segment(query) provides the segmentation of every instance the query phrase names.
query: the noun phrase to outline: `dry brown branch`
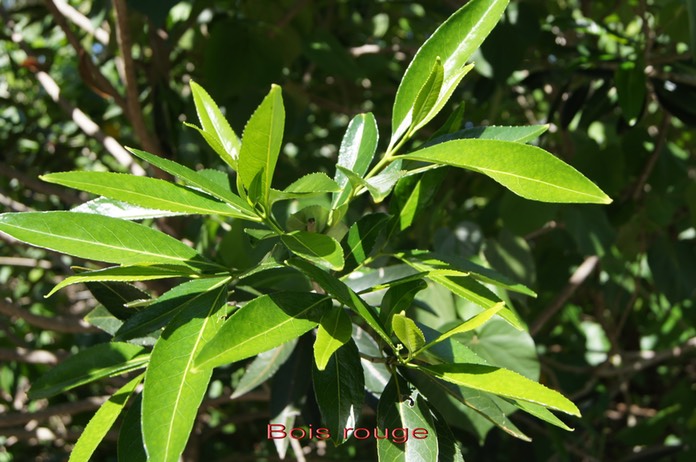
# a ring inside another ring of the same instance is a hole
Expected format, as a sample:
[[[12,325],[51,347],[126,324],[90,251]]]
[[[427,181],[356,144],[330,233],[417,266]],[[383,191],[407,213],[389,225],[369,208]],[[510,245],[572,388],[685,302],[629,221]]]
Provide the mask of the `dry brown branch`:
[[[0,299],[0,314],[10,317],[16,317],[22,319],[28,323],[39,328],[64,333],[77,333],[100,332],[97,328],[78,318],[69,318],[60,316],[48,317],[34,314],[23,308],[19,307],[4,300]]]
[[[47,419],[53,416],[68,415],[72,415],[94,410],[100,407],[110,396],[100,396],[98,397],[90,397],[80,401],[73,402],[54,405],[38,411],[32,412],[27,412],[9,413],[0,415],[0,428],[6,428],[24,425],[30,422],[35,421],[39,422]]]

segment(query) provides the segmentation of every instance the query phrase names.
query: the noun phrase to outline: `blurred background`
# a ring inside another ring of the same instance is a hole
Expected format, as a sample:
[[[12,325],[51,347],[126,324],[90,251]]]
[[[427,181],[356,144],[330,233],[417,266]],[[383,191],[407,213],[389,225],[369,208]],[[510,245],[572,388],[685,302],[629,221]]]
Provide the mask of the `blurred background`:
[[[483,176],[453,169],[439,170],[430,215],[400,237],[401,248],[416,247],[485,258],[489,265],[537,291],[537,299],[514,299],[534,341],[514,339],[503,329],[479,333],[484,346],[510,364],[541,371],[541,381],[574,400],[584,417],[566,422],[576,430],[571,434],[515,413],[510,419],[534,441],[525,443],[464,414],[453,422],[467,461],[545,460],[554,461],[696,461],[696,97],[696,2],[689,0],[512,1],[502,21],[474,57],[475,67],[451,98],[448,108],[422,131],[427,139],[455,109],[462,110],[464,126],[550,124],[538,143],[584,173],[615,200],[610,206],[553,205],[524,201]],[[120,145],[135,146],[195,168],[227,168],[197,133],[182,122],[198,123],[188,85],[191,78],[203,86],[223,109],[237,135],[273,82],[282,85],[288,119],[283,150],[274,182],[284,187],[301,174],[321,169],[332,175],[343,131],[354,114],[373,111],[386,148],[395,90],[414,53],[438,25],[465,3],[460,1],[284,0],[109,1],[1,0],[0,5],[0,209],[4,211],[64,210],[91,197],[39,181],[38,174],[71,170],[108,170],[143,174],[150,169],[132,158]],[[0,461],[63,461],[83,427],[117,382],[103,381],[48,400],[27,400],[29,384],[66,356],[110,337],[83,318],[97,307],[89,291],[76,284],[45,300],[44,295],[81,260],[26,246],[0,234]],[[234,400],[227,398],[243,367],[217,371],[184,459],[189,460],[277,460],[273,445],[265,439],[269,394],[268,386]],[[199,217],[175,217],[159,226],[210,254],[217,252],[219,223]],[[306,460],[371,460],[376,456],[370,440],[333,447],[314,447]],[[116,460],[115,433],[99,448],[97,460]],[[356,215],[376,207],[366,199],[355,208]],[[436,303],[443,309],[457,301],[440,299]]]

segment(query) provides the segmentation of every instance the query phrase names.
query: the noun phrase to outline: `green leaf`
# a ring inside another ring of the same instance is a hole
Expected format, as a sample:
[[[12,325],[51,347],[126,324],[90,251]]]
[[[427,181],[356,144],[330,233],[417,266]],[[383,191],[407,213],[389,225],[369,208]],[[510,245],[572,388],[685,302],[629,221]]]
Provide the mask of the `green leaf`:
[[[146,350],[140,346],[124,343],[112,343],[100,344],[83,349],[51,369],[32,384],[29,394],[30,399],[46,398],[61,393],[78,386],[98,380],[105,377],[116,375],[144,367],[149,359],[149,355],[145,354]]]
[[[374,248],[378,238],[385,227],[389,217],[385,214],[381,213],[376,213],[363,216],[351,226],[345,239],[344,251],[347,270],[351,270],[360,264],[364,262],[366,258],[370,256]]]
[[[444,77],[444,69],[439,55],[435,60],[429,75],[427,79],[419,91],[415,100],[413,108],[411,125],[414,132],[424,125],[430,120],[429,115],[431,111],[437,102],[441,90]]]
[[[52,212],[29,212],[0,214],[0,230],[25,243],[83,258],[126,265],[172,264],[189,266],[193,268],[218,269],[217,265],[207,262],[193,249],[181,242],[165,234],[143,225],[123,220],[91,214],[57,211]]]
[[[72,212],[90,213],[128,220],[136,220],[185,215],[185,213],[140,207],[129,203],[104,197],[99,197],[71,209]]]
[[[463,457],[456,438],[454,436],[446,420],[435,410],[431,408],[432,417],[438,440],[438,452],[439,462],[464,462]]]
[[[369,393],[378,398],[391,378],[390,372],[385,363],[371,361],[369,358],[382,358],[383,356],[380,346],[373,337],[360,327],[354,324],[353,327],[353,339],[357,346],[361,356],[360,361],[362,366],[364,378],[365,388]]]
[[[646,80],[645,67],[642,63],[633,61],[627,61],[620,64],[615,73],[615,82],[617,94],[617,98],[624,118],[629,124],[633,125],[641,114],[645,103],[646,87]]]
[[[227,281],[228,277],[217,277],[215,278],[205,278],[186,282],[178,285],[163,294],[146,308],[127,319],[122,327],[116,332],[115,339],[124,340],[142,337],[161,328],[166,325],[182,310],[189,311],[200,305],[210,305],[214,303],[218,296],[214,289]]]
[[[202,128],[201,132],[212,147],[233,170],[237,170],[237,165],[239,154],[241,147],[241,142],[230,126],[215,102],[203,88],[191,79],[190,85],[198,117]],[[210,143],[211,139],[215,142]]]
[[[692,61],[696,61],[696,1],[692,0],[686,0],[688,18],[689,26],[689,34],[690,40],[689,47],[691,51]]]
[[[127,305],[136,301],[147,301],[151,299],[150,295],[142,290],[134,286],[124,282],[108,281],[86,282],[85,284],[97,301],[103,305],[105,309],[120,320],[124,320],[135,314],[138,310]]]
[[[407,317],[403,314],[398,313],[393,315],[392,320],[392,329],[397,337],[408,350],[409,354],[409,357],[422,348],[425,343],[425,338],[422,331],[418,327],[413,320]]]
[[[203,349],[196,359],[196,368],[211,368],[245,359],[278,346],[303,334],[317,326],[329,303],[329,299],[325,296],[309,293],[281,292],[275,294],[261,296],[249,302],[233,314],[223,325],[218,333]]]
[[[258,354],[254,360],[248,365],[244,374],[240,380],[230,398],[231,399],[241,396],[252,390],[273,376],[278,369],[286,362],[294,350],[297,343],[297,339],[293,339],[270,350]]]
[[[481,326],[502,309],[504,306],[504,302],[499,302],[493,306],[474,316],[462,323],[450,329],[441,335],[436,339],[423,347],[423,351],[436,343],[438,343],[456,334],[467,332],[476,329]]]
[[[403,231],[413,224],[418,214],[422,213],[432,201],[434,196],[443,180],[443,170],[439,169],[435,171],[429,171],[418,177],[412,176],[400,179],[395,186],[393,197],[390,202],[390,210],[392,217],[392,223],[390,227],[389,235],[393,235],[396,230]]]
[[[365,303],[356,293],[340,280],[311,264],[302,260],[296,259],[292,259],[288,263],[303,273],[311,280],[316,283],[325,291],[337,300],[350,308],[357,314],[363,318],[387,343],[387,345],[393,346],[393,343],[375,312],[373,307]]]
[[[142,437],[141,423],[142,394],[138,394],[132,401],[130,408],[127,411],[122,422],[118,438],[117,448],[118,462],[147,462],[147,458]]]
[[[180,179],[188,185],[199,188],[206,193],[229,204],[239,212],[245,215],[245,219],[249,220],[260,221],[248,204],[230,190],[214,181],[204,174],[196,171],[170,160],[137,149],[129,148],[128,150],[141,159]]]
[[[529,145],[506,141],[465,139],[451,141],[439,144],[399,157],[405,159],[423,161],[469,169],[487,175],[513,192],[528,199],[546,202],[567,202],[608,204],[612,201],[605,193],[578,171],[543,149]]]
[[[527,413],[553,425],[568,431],[573,431],[573,428],[568,427],[567,425],[550,411],[543,406],[524,401],[516,400],[510,400],[512,404]]]
[[[389,438],[377,439],[377,448],[379,460],[385,462],[438,461],[438,440],[430,410],[424,398],[417,389],[413,388],[400,375],[394,375],[380,397],[377,412],[377,425],[380,430],[380,435],[385,437],[384,433],[388,428],[390,432]],[[405,435],[401,432],[393,433],[395,429],[405,429],[404,433],[418,431],[419,438],[410,434]]]
[[[334,353],[343,345],[350,340],[352,331],[352,324],[350,318],[342,308],[338,307],[331,307],[325,312],[321,318],[314,345],[314,357],[317,369],[323,371]]]
[[[547,123],[542,125],[518,126],[484,126],[468,128],[434,138],[426,143],[424,147],[430,146],[448,141],[463,139],[483,139],[526,143],[535,139],[548,130],[549,126]]]
[[[404,75],[398,88],[394,104],[392,120],[392,136],[389,145],[393,147],[413,123],[413,110],[418,94],[426,81],[437,58],[441,59],[444,70],[443,80],[436,105],[430,113],[437,113],[447,101],[467,71],[466,62],[491,31],[502,15],[508,2],[507,0],[472,0],[447,19],[428,39],[417,52]]]
[[[340,146],[337,166],[347,170],[362,178],[365,174],[374,156],[378,140],[378,130],[376,121],[372,113],[357,114],[348,125]],[[332,209],[336,210],[347,203],[353,186],[343,170],[337,168],[334,179],[339,186],[341,190],[333,195],[332,202]]]
[[[337,183],[325,174],[320,172],[316,172],[304,176],[295,181],[282,191],[272,190],[270,198],[271,202],[296,198],[303,198],[330,193],[338,192],[340,189]]]
[[[193,368],[194,358],[205,344],[213,338],[222,324],[222,318],[227,300],[227,287],[230,277],[218,279],[217,284],[209,289],[213,297],[212,303],[205,302],[202,298],[177,314],[164,331],[154,347],[145,376],[142,403],[142,425],[143,439],[149,460],[177,462],[184,449],[212,374],[212,368]]]
[[[122,387],[102,405],[89,422],[83,431],[72,450],[68,462],[79,461],[89,461],[99,444],[113,425],[134,390],[141,381],[143,377],[142,373]]]
[[[251,192],[254,179],[259,175],[259,197],[251,197],[257,201],[267,206],[274,171],[280,151],[284,131],[285,113],[280,87],[273,84],[271,90],[248,121],[243,133],[238,166],[239,176],[247,191]]]
[[[363,371],[358,349],[354,341],[349,338],[348,342],[337,350],[329,359],[325,369],[313,368],[312,374],[315,394],[325,427],[329,429],[333,441],[337,444],[343,443],[347,438],[344,437],[346,428],[355,428],[360,415],[365,396]]]
[[[392,326],[391,318],[396,313],[408,310],[412,304],[416,294],[427,287],[427,283],[420,276],[417,279],[408,281],[403,283],[391,286],[385,294],[382,300],[380,312],[380,318],[385,325]]]
[[[306,231],[295,231],[281,236],[281,240],[290,251],[303,258],[325,268],[335,270],[341,270],[344,265],[344,261],[343,250],[338,242],[330,236]]]
[[[546,407],[580,417],[580,412],[574,404],[558,392],[550,389],[515,372],[501,368],[478,364],[441,364],[416,366],[419,370],[433,375],[451,383],[495,394],[504,397],[536,403]]]
[[[241,213],[228,204],[211,198],[207,195],[169,182],[158,179],[119,173],[75,171],[71,172],[53,173],[40,176],[42,180],[52,183],[59,184],[133,204],[140,207],[192,214],[216,214],[243,218],[247,216]]]
[[[83,272],[65,279],[55,286],[45,297],[48,297],[57,291],[69,285],[80,283],[84,283],[98,281],[140,281],[179,277],[194,277],[198,274],[190,268],[185,266],[163,266],[151,265],[149,266],[125,266],[113,267],[90,271]]]
[[[379,174],[368,179],[364,179],[353,172],[341,166],[337,166],[337,170],[342,172],[349,180],[354,187],[364,187],[370,194],[375,202],[379,203],[387,197],[398,180],[404,176],[407,172],[401,169],[401,164],[400,160],[396,160],[389,165]]]

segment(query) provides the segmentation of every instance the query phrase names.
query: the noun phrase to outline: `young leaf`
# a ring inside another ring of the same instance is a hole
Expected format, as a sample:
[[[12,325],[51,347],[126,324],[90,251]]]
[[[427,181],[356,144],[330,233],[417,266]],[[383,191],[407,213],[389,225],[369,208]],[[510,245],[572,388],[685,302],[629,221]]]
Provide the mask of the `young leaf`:
[[[340,280],[326,272],[309,263],[299,259],[292,259],[288,263],[303,273],[311,280],[317,283],[327,293],[333,296],[336,300],[349,307],[366,321],[387,343],[387,345],[393,346],[393,343],[374,310],[374,308],[364,302],[356,293]]]
[[[257,176],[259,181],[258,190],[259,197],[249,196],[267,206],[274,171],[280,151],[283,136],[285,113],[280,87],[273,84],[271,90],[251,117],[244,130],[238,165],[238,174],[247,191],[252,192],[252,183]]]
[[[237,170],[237,165],[241,143],[239,139],[232,129],[220,110],[217,105],[205,90],[191,79],[190,85],[196,109],[201,126],[201,132],[212,147],[233,170]]]
[[[49,297],[57,291],[69,285],[80,283],[85,283],[99,281],[140,281],[179,277],[194,277],[198,274],[189,267],[168,265],[169,266],[148,265],[150,266],[121,266],[83,272],[65,279],[55,286],[45,297]]]
[[[282,292],[274,294],[261,296],[246,304],[232,315],[224,324],[216,336],[206,344],[196,359],[196,368],[211,368],[238,361],[268,350],[295,338],[316,327],[330,302],[326,296],[309,293]]]
[[[26,243],[87,259],[129,265],[170,264],[187,266],[202,269],[218,269],[218,265],[206,261],[193,249],[181,242],[165,234],[143,225],[123,220],[91,214],[57,211],[52,212],[29,212],[0,214],[0,230]]]
[[[317,369],[323,371],[333,354],[342,346],[351,339],[352,325],[350,318],[341,307],[332,307],[325,312],[321,318],[314,345],[314,357]]]
[[[116,375],[144,367],[150,358],[145,349],[140,346],[124,343],[104,343],[83,349],[74,355],[66,359],[46,373],[33,383],[29,393],[30,399],[46,398],[84,384],[92,382],[108,376]]]
[[[407,310],[412,304],[416,294],[427,287],[427,283],[420,276],[419,278],[405,282],[401,284],[394,285],[389,288],[383,297],[380,312],[380,318],[385,325],[392,326],[391,318],[394,314]]]
[[[430,112],[436,104],[442,85],[444,77],[444,70],[439,55],[435,61],[428,77],[418,93],[414,103],[412,115],[412,130],[415,131],[429,121],[428,117]]]
[[[163,294],[146,308],[127,319],[123,325],[116,333],[114,338],[118,340],[124,340],[142,337],[161,328],[169,323],[171,319],[183,310],[190,311],[201,305],[212,305],[218,297],[215,289],[226,282],[228,277],[219,277],[215,278],[206,278],[189,281],[178,285]]]
[[[466,72],[466,62],[491,31],[502,15],[509,0],[472,0],[447,19],[428,39],[417,52],[404,75],[398,88],[394,104],[392,120],[392,136],[389,145],[393,147],[413,123],[413,109],[420,90],[427,79],[434,63],[438,57],[441,59],[444,70],[442,85],[436,105],[430,112],[434,116],[445,104]]]
[[[469,128],[450,133],[434,138],[423,145],[423,147],[427,147],[449,141],[461,139],[481,139],[505,141],[525,143],[535,139],[548,130],[549,126],[547,123],[542,125],[518,126],[486,126]]]
[[[110,172],[95,172],[75,171],[49,174],[39,177],[44,181],[74,188],[133,204],[140,207],[192,214],[216,214],[244,218],[246,215],[240,213],[228,204],[211,198],[207,195],[160,179]]]
[[[138,394],[132,401],[130,408],[127,411],[122,422],[118,438],[117,449],[118,462],[147,462],[147,455],[145,451],[142,435],[141,423],[142,394]]]
[[[199,188],[204,192],[212,196],[229,204],[239,212],[245,215],[245,219],[249,220],[260,221],[248,204],[230,190],[214,181],[204,174],[196,171],[170,160],[136,149],[128,148],[130,152],[145,161],[178,178],[187,184]]]
[[[294,350],[297,343],[297,339],[293,339],[270,350],[260,353],[247,367],[245,372],[230,398],[231,399],[241,396],[252,390],[263,383],[275,374],[275,373],[288,359]]]
[[[546,408],[540,405],[529,402],[518,400],[509,400],[512,404],[527,413],[553,425],[568,431],[573,431],[573,428],[568,427],[566,424]]]
[[[531,402],[572,415],[580,416],[580,412],[574,404],[558,392],[550,389],[515,372],[505,369],[491,366],[476,364],[441,364],[416,366],[420,370],[454,384],[487,392],[509,398]]]
[[[438,343],[454,335],[470,331],[476,329],[482,325],[497,313],[504,307],[504,303],[500,302],[464,322],[454,327],[441,335],[436,339],[423,347],[422,351],[432,346],[433,344]]]
[[[421,330],[417,326],[414,321],[402,314],[398,313],[393,315],[392,320],[392,329],[397,337],[408,350],[410,356],[412,355],[421,349],[425,343],[425,338]]]
[[[313,196],[336,192],[340,189],[337,183],[325,174],[320,172],[316,172],[304,176],[295,181],[282,191],[272,189],[270,198],[271,202],[296,198],[305,198]]]
[[[327,235],[304,231],[295,231],[281,236],[281,240],[290,251],[303,258],[325,268],[340,271],[344,265],[344,261],[343,250],[338,242],[334,239]]]
[[[86,426],[72,450],[68,462],[79,461],[89,461],[99,444],[113,425],[131,395],[138,384],[142,381],[143,375],[141,374],[122,387],[103,404],[95,414]]]
[[[312,375],[316,400],[321,412],[323,424],[328,428],[335,444],[342,444],[347,438],[345,429],[355,428],[360,415],[365,396],[364,389],[364,380],[358,348],[350,338],[348,342],[337,350],[335,354],[331,356],[325,369],[313,368]]]
[[[218,279],[216,286],[210,287],[210,293],[215,294],[210,304],[201,300],[190,305],[188,309],[180,311],[167,327],[153,348],[149,365],[146,371],[142,402],[142,425],[143,439],[149,460],[177,462],[184,449],[212,374],[212,368],[193,369],[194,358],[205,344],[216,334],[222,323],[221,312],[227,301],[227,287],[230,277]]]
[[[107,216],[112,218],[116,218],[128,220],[138,220],[165,217],[186,215],[185,213],[140,207],[132,204],[104,197],[99,197],[71,209],[72,212],[85,213],[89,213]]]
[[[546,202],[565,202],[609,204],[611,200],[605,193],[578,171],[543,149],[529,145],[506,141],[465,139],[451,141],[428,147],[399,157],[406,159],[423,161],[469,169],[487,175],[521,197]]]
[[[375,203],[379,203],[386,198],[397,181],[404,176],[407,172],[401,169],[401,160],[395,160],[379,174],[368,179],[364,179],[353,172],[341,166],[337,166],[337,170],[342,172],[349,180],[353,187],[361,187],[367,190],[372,197]]]
[[[361,178],[365,175],[375,153],[378,140],[378,130],[376,121],[372,113],[359,114],[352,119],[346,130],[339,151],[337,166],[346,169]],[[341,190],[333,195],[331,208],[335,210],[346,204],[352,188],[352,184],[343,170],[337,168],[334,179],[339,186]]]
[[[385,214],[381,213],[376,213],[363,216],[351,226],[345,239],[344,250],[346,265],[346,270],[352,270],[357,266],[365,261],[370,255],[374,248],[380,234],[385,227],[389,217]]]
[[[438,436],[434,428],[431,412],[424,398],[417,389],[413,388],[400,376],[395,373],[380,398],[377,410],[377,425],[383,437],[387,428],[390,432],[390,437],[376,440],[379,460],[385,462],[438,461]],[[418,431],[419,437],[404,434],[404,433]],[[397,429],[404,429],[401,433]]]

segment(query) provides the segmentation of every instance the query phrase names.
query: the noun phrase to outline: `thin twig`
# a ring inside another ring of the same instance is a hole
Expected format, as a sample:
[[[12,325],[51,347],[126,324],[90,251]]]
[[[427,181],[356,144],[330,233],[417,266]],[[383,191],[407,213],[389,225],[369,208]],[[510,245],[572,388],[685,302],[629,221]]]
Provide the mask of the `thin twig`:
[[[72,415],[94,410],[100,407],[110,396],[100,396],[98,397],[90,397],[80,401],[73,402],[54,405],[38,411],[32,412],[6,413],[0,416],[0,428],[5,428],[23,425],[32,421],[42,421],[54,416],[65,415]]]
[[[60,358],[57,355],[50,351],[44,350],[34,350],[23,348],[10,349],[0,348],[0,361],[14,361],[31,364],[43,364],[54,365],[58,363]]]
[[[158,143],[151,135],[147,129],[139,99],[139,94],[132,53],[132,43],[128,26],[128,21],[127,10],[125,0],[113,0],[116,23],[116,35],[123,61],[123,76],[126,89],[126,110],[136,135],[145,150],[155,154],[161,154],[161,148]]]
[[[673,359],[679,358],[696,350],[696,337],[692,337],[681,345],[665,350],[657,352],[641,352],[639,358],[628,364],[618,367],[611,367],[612,361],[605,362],[595,373],[598,377],[610,377],[639,372],[643,370]]]
[[[571,276],[567,284],[561,292],[541,314],[537,318],[532,325],[530,329],[530,334],[534,335],[539,332],[554,315],[563,308],[566,303],[572,296],[580,285],[587,279],[597,266],[599,261],[599,256],[588,256]]]
[[[70,318],[58,316],[50,317],[33,314],[26,309],[19,307],[0,298],[0,313],[7,316],[20,318],[32,325],[40,328],[56,332],[69,333],[82,333],[101,332],[97,328],[78,318]]]
[[[660,154],[666,145],[667,135],[671,121],[671,116],[667,113],[665,113],[660,127],[657,140],[654,147],[653,151],[633,189],[631,196],[634,201],[638,200],[643,193],[646,184],[655,166]]]
[[[109,41],[110,41],[109,32],[100,27],[94,27],[89,19],[76,9],[70,5],[64,0],[52,0],[53,3],[58,11],[64,16],[80,28],[89,34],[95,37],[95,39],[104,45],[108,45]]]

